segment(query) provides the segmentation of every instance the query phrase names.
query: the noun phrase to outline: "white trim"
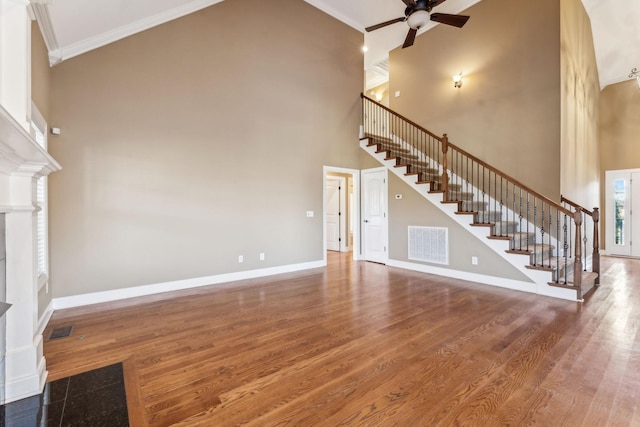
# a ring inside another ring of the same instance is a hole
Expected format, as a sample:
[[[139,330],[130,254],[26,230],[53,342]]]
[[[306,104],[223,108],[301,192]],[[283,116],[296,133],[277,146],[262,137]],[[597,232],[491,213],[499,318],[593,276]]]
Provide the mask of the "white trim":
[[[0,159],[0,172],[8,175],[13,174],[42,176],[61,169],[61,167],[34,139],[13,117],[4,107],[0,106],[0,150],[2,150],[4,158]]]
[[[366,32],[363,25],[356,20],[351,18],[344,14],[338,11],[334,8],[326,4],[326,2],[321,0],[306,0],[304,1],[329,15],[335,18],[357,30],[362,33]]]
[[[491,276],[434,266],[389,259],[388,266],[394,267],[452,278],[494,286],[522,291],[530,293],[536,293],[536,287],[535,283],[516,280]]]
[[[38,328],[36,332],[36,335],[42,336],[47,325],[52,316],[54,311],[54,307],[53,300],[49,302],[49,303],[39,320],[38,324]]]
[[[57,298],[53,298],[53,309],[57,310],[113,301],[174,291],[250,279],[323,267],[327,266],[325,260],[304,263],[224,274],[153,284],[132,287]]]
[[[323,227],[323,260],[326,266],[327,258],[326,235],[326,208],[325,204],[326,194],[326,178],[328,173],[338,173],[351,175],[353,182],[353,194],[354,200],[352,212],[349,213],[354,219],[354,223],[360,224],[360,187],[360,170],[339,167],[323,166],[323,174],[322,181],[323,185],[322,196],[323,203],[322,201],[323,211],[322,209]],[[360,231],[359,225],[353,228],[353,241],[352,250],[353,260],[361,260]]]
[[[387,266],[425,273],[478,283],[486,285],[510,289],[529,293],[545,295],[572,301],[576,301],[575,290],[560,288],[553,288],[553,291],[547,292],[541,292],[540,287],[535,283],[479,274],[433,266],[389,259],[387,263]]]
[[[31,4],[31,9],[33,12],[49,54],[49,62],[51,67],[61,61],[61,57],[59,56],[60,48],[55,32],[54,26],[52,22],[48,4],[40,1],[33,1]]]
[[[114,29],[101,34],[66,46],[62,46],[60,50],[60,60],[66,60],[138,33],[173,20],[221,2],[223,0],[195,0],[180,6]]]
[[[342,206],[347,204],[348,195],[347,180],[346,176],[328,175],[325,178],[325,192],[323,196],[324,200],[324,204],[323,215],[325,227],[324,228],[325,242],[327,239],[327,229],[326,225],[327,221],[326,207],[327,203],[326,196],[326,187],[331,180],[338,183],[339,195],[338,193],[339,203],[339,209],[340,213],[338,221],[339,225],[339,233],[338,252],[347,252],[350,250],[348,242],[348,228],[346,224],[347,220],[347,215],[342,215],[342,211],[348,212],[347,208]]]
[[[5,363],[6,367],[12,366],[15,372],[24,373],[24,375],[14,376],[6,379],[5,386],[5,400],[3,404],[17,401],[34,395],[34,390],[42,391],[44,387],[48,373],[46,367],[45,358],[37,356],[37,348],[42,346],[42,336],[36,336],[32,345],[7,350],[6,354]],[[32,363],[35,364],[35,373],[32,369]]]

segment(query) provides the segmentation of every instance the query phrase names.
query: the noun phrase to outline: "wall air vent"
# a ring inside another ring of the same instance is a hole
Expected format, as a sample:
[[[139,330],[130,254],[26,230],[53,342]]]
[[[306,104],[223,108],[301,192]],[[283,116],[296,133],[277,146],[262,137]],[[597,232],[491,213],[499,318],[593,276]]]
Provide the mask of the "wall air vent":
[[[410,260],[449,265],[448,236],[448,228],[415,226],[408,226],[408,257]]]

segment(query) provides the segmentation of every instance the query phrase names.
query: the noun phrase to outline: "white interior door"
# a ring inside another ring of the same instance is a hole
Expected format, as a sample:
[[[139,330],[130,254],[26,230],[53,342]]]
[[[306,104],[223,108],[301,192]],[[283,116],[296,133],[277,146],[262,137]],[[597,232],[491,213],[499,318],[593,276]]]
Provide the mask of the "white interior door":
[[[345,206],[344,199],[346,194],[345,181],[345,177],[327,177],[326,182],[325,202],[326,206],[326,230],[327,250],[340,251],[344,250],[346,237],[345,215],[343,213]]]
[[[382,263],[386,263],[387,259],[388,233],[387,202],[387,172],[385,168],[377,168],[362,171],[363,193],[363,213],[362,217],[363,223],[363,255],[365,260]]]
[[[635,221],[635,217],[640,217],[640,170],[622,170],[620,171],[606,171],[605,175],[606,231],[606,248],[607,254],[614,255],[640,257],[640,220]]]

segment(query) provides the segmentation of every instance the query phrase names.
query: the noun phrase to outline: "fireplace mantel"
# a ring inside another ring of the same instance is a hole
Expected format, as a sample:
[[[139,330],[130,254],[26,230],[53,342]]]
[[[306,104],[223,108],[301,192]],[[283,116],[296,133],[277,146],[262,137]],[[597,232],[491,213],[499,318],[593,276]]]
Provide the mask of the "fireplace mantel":
[[[0,105],[0,172],[7,175],[27,173],[37,178],[61,169],[61,166],[41,147],[36,142],[30,134],[26,132],[10,114]]]

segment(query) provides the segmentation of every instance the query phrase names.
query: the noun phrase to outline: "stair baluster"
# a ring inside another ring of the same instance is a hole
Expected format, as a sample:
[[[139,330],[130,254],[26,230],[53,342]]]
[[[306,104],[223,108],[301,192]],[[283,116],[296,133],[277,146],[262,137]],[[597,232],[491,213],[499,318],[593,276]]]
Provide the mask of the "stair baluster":
[[[589,260],[584,248],[589,240],[587,218],[593,218],[593,253],[591,257],[592,272],[599,273],[599,240],[598,236],[599,212],[596,208],[591,212],[583,208],[572,210],[563,198],[560,204],[544,196],[450,142],[447,133],[440,137],[363,95],[364,138],[368,138],[368,145],[376,145],[376,153],[385,153],[385,160],[394,160],[395,169],[405,168],[404,177],[416,176],[416,184],[429,184],[429,192],[442,193],[442,201],[446,203],[457,203],[456,214],[472,214],[472,226],[490,225],[490,238],[507,240],[510,253],[525,254],[529,256],[529,268],[551,271],[553,286],[575,289],[581,297],[582,273],[589,269]]]

